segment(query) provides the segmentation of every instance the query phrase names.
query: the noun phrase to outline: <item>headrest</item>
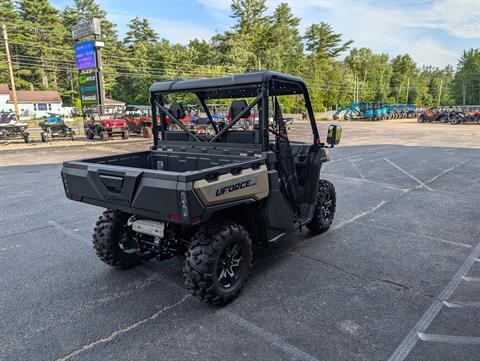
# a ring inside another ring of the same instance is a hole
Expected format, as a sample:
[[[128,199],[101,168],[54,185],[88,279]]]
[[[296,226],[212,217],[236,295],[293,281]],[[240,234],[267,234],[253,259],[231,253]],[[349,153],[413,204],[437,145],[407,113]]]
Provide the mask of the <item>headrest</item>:
[[[174,116],[179,120],[183,118],[185,118],[185,112],[182,105],[178,103],[174,103],[172,104],[171,104],[169,109],[170,113]]]
[[[236,118],[244,109],[248,107],[246,100],[236,100],[231,103],[229,111],[229,114],[232,120]],[[247,118],[251,115],[250,110],[244,114],[242,118]]]

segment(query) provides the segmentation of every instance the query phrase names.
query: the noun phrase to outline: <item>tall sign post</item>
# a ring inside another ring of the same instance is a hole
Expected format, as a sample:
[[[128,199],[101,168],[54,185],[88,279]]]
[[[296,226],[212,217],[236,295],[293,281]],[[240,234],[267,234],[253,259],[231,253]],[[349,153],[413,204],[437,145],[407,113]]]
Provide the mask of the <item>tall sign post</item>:
[[[93,17],[93,19],[84,19],[72,27],[72,39],[77,42],[75,45],[75,53],[77,68],[78,69],[80,94],[83,114],[85,114],[87,109],[94,105],[100,105],[99,109],[101,115],[103,112],[103,106],[105,102],[103,83],[101,55],[100,48],[104,46],[103,42],[97,40],[98,36],[101,35],[100,20]]]

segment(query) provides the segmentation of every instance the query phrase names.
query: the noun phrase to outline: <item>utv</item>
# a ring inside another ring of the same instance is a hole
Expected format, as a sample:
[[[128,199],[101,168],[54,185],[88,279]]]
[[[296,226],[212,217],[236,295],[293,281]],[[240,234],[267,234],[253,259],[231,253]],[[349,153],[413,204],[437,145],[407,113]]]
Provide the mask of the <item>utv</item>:
[[[149,106],[135,105],[127,105],[125,112],[125,119],[128,125],[129,130],[131,133],[135,133],[141,135],[145,138],[151,138],[152,134],[152,126],[151,109]]]
[[[92,140],[98,135],[102,141],[106,141],[111,137],[115,135],[121,135],[124,140],[129,138],[128,126],[124,116],[123,111],[119,111],[119,107],[115,106],[98,106],[91,109],[88,118],[84,120],[84,128],[87,139]]]
[[[339,143],[342,128],[331,125],[328,130],[327,145],[320,140],[306,85],[300,78],[271,71],[262,71],[220,78],[170,81],[155,83],[150,87],[153,125],[153,147],[147,151],[63,163],[62,176],[65,193],[69,199],[108,208],[97,221],[94,230],[93,245],[99,258],[108,265],[123,269],[129,268],[155,257],[161,260],[178,255],[186,255],[183,271],[187,289],[198,298],[213,305],[225,305],[239,294],[248,276],[252,262],[252,244],[265,245],[306,226],[313,234],[324,233],[331,226],[336,206],[335,187],[328,181],[319,179],[321,165],[329,159],[327,148]],[[287,96],[302,96],[309,116],[313,139],[310,144],[289,141],[279,99]],[[173,99],[196,96],[213,127],[213,135],[195,133],[179,120],[186,116],[183,106],[178,103],[165,104]],[[232,119],[220,130],[213,118],[207,102],[221,99],[231,99],[230,112]],[[256,105],[259,111],[259,126],[253,130],[233,130],[239,119],[248,117]],[[172,122],[179,130],[171,130]],[[161,121],[157,125],[157,114]]]

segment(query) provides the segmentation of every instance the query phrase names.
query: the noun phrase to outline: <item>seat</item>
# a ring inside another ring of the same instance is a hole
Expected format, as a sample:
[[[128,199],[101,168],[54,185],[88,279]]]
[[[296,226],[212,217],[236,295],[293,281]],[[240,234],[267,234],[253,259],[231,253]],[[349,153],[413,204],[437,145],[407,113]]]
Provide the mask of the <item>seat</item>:
[[[248,107],[246,100],[241,99],[243,100],[236,100],[231,103],[229,110],[229,114],[232,120],[245,109]],[[250,110],[241,118],[248,118],[251,114]]]

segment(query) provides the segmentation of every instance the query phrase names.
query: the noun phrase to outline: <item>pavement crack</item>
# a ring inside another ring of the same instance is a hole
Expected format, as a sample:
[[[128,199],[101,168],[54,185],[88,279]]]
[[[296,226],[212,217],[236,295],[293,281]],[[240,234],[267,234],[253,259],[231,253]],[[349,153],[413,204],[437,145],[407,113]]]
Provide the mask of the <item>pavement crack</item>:
[[[187,294],[181,299],[176,302],[157,311],[148,317],[124,328],[115,331],[110,335],[100,339],[96,340],[77,349],[60,358],[58,358],[54,361],[66,361],[88,350],[92,349],[101,344],[109,343],[121,335],[137,328],[147,322],[153,320],[157,318],[163,313],[185,302],[190,296],[190,294]]]
[[[13,233],[1,236],[0,235],[0,240],[2,240],[11,237],[23,235],[28,233],[40,231],[45,230],[51,228],[53,228],[53,225],[49,225],[49,226],[38,227],[38,228],[26,230],[24,231]]]
[[[306,258],[323,264],[328,267],[333,268],[346,274],[355,277],[363,279],[369,281],[375,281],[402,288],[404,290],[409,290],[411,287],[394,281],[382,278],[375,277],[362,274],[358,274],[347,270],[339,266],[330,263],[320,259],[308,256],[292,251],[288,253],[298,256]]]

